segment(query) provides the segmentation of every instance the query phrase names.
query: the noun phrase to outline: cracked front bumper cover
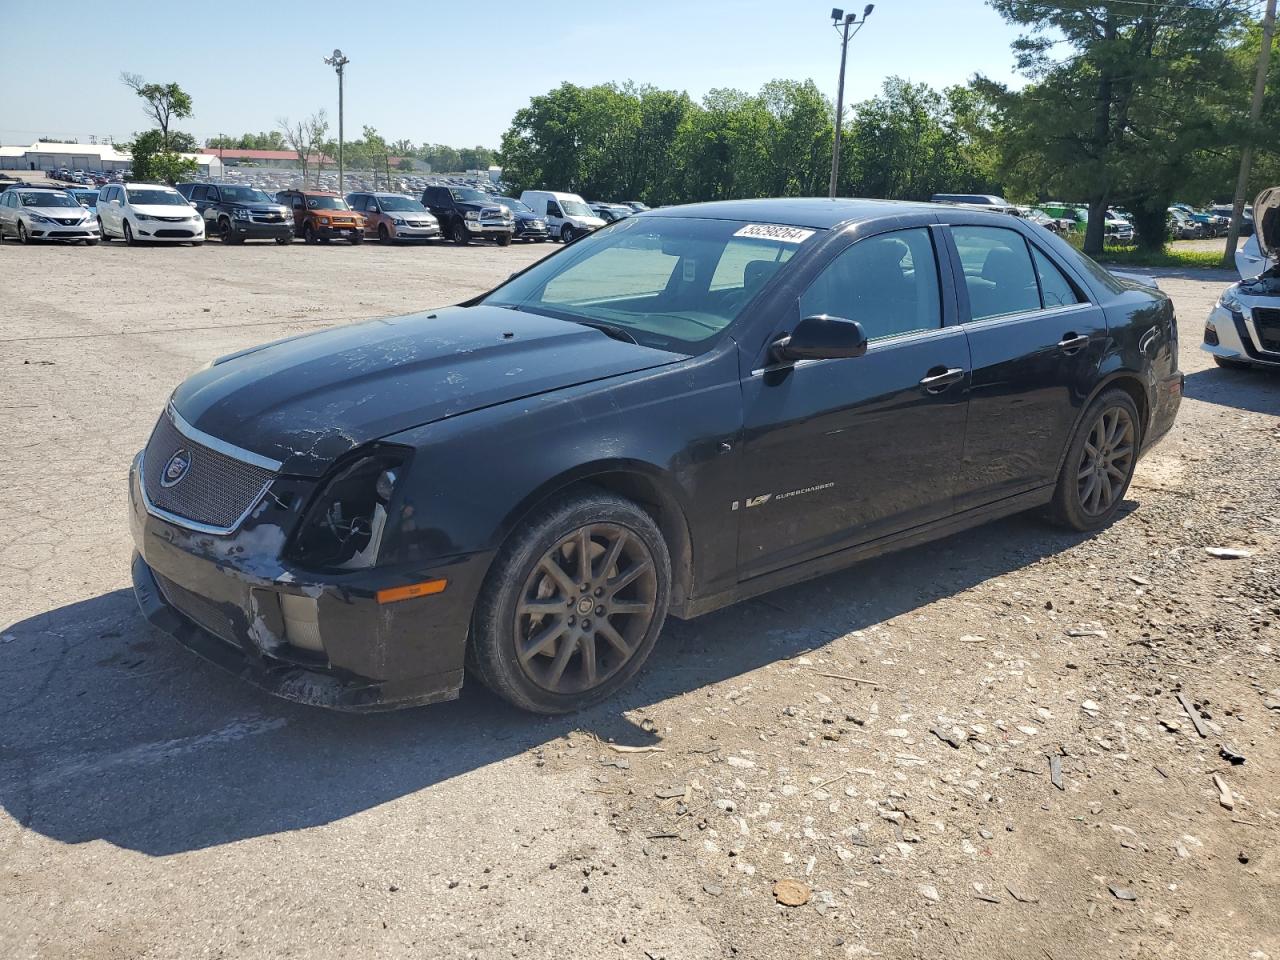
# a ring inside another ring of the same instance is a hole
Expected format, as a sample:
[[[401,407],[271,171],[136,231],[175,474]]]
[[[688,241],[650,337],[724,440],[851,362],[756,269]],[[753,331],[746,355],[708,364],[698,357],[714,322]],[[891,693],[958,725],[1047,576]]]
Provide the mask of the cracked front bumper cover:
[[[154,573],[141,556],[135,553],[131,564],[134,595],[143,614],[149,622],[204,659],[271,694],[304,704],[354,712],[368,712],[428,704],[457,698],[462,677],[439,674],[427,677],[387,680],[375,680],[320,667],[311,668],[271,657],[253,648],[247,639],[238,646],[205,630],[176,609],[165,596]]]

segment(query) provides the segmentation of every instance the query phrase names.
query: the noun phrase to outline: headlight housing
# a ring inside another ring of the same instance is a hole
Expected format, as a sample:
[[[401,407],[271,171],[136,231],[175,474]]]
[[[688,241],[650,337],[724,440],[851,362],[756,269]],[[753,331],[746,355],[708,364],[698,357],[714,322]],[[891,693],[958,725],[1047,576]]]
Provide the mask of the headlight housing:
[[[1238,295],[1234,287],[1230,287],[1221,296],[1217,305],[1223,308],[1234,314],[1244,316],[1248,316],[1248,308],[1239,300]]]
[[[329,223],[329,217],[317,217],[317,221],[319,224],[326,225]]]
[[[135,212],[134,214],[134,218],[139,221],[151,221],[155,219],[155,218],[149,215],[144,214]]]
[[[399,226],[404,226],[406,222],[403,218],[397,217],[392,218],[392,224]]]
[[[49,218],[43,216],[35,213],[29,213],[27,217],[34,222],[43,223],[53,223],[54,221]]]
[[[473,210],[464,211],[464,219],[472,221],[480,220],[480,212]]]
[[[305,513],[287,551],[290,560],[310,569],[367,569],[377,563],[399,485],[409,462],[411,451],[407,448],[384,445],[353,461],[349,461],[331,474]]]

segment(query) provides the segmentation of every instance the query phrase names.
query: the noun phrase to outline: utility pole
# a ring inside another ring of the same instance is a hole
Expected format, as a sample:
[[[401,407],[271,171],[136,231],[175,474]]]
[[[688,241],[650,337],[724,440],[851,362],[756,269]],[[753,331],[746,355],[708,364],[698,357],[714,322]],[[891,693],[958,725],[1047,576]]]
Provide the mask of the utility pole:
[[[338,195],[344,196],[344,162],[343,157],[344,141],[343,122],[344,118],[343,109],[343,89],[344,69],[350,59],[343,55],[341,50],[335,48],[331,57],[325,58],[324,62],[334,67],[338,77],[339,104],[338,109],[339,124],[338,139]]]
[[[839,167],[842,128],[843,100],[848,43],[852,36],[859,32],[874,8],[874,4],[867,4],[860,21],[855,13],[846,15],[843,10],[836,8],[831,10],[832,25],[842,36],[842,49],[839,74],[833,148],[829,189],[829,198],[836,198]]]
[[[1234,268],[1234,258],[1239,239],[1253,154],[1252,129],[1256,127],[1261,117],[1276,16],[1277,0],[1267,0],[1262,26],[1261,44],[1250,110],[1250,138],[1243,146],[1240,165],[1227,241],[1221,265],[1228,269]]]

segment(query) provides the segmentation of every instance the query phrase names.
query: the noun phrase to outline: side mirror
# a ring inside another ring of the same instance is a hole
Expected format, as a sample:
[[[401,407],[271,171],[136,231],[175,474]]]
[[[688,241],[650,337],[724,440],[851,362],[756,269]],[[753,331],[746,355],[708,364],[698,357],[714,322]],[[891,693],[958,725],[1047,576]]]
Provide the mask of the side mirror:
[[[858,322],[824,314],[803,318],[790,335],[781,337],[771,345],[771,355],[776,362],[792,362],[801,360],[850,358],[862,356],[867,350],[867,338]]]

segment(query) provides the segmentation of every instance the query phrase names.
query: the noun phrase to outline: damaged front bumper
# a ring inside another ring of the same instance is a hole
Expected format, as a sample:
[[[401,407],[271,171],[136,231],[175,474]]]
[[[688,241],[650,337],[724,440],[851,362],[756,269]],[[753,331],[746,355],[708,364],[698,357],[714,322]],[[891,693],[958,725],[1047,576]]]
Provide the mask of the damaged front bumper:
[[[400,570],[376,568],[322,576],[287,567],[279,556],[286,537],[278,503],[256,511],[233,533],[221,536],[188,529],[148,512],[135,461],[129,480],[131,530],[136,550],[132,565],[134,593],[143,614],[152,623],[200,656],[274,695],[305,704],[352,711],[378,711],[455,699],[463,682],[464,653],[472,606],[485,570],[485,556],[462,556]],[[444,593],[380,604],[377,591],[433,578],[449,580]]]

